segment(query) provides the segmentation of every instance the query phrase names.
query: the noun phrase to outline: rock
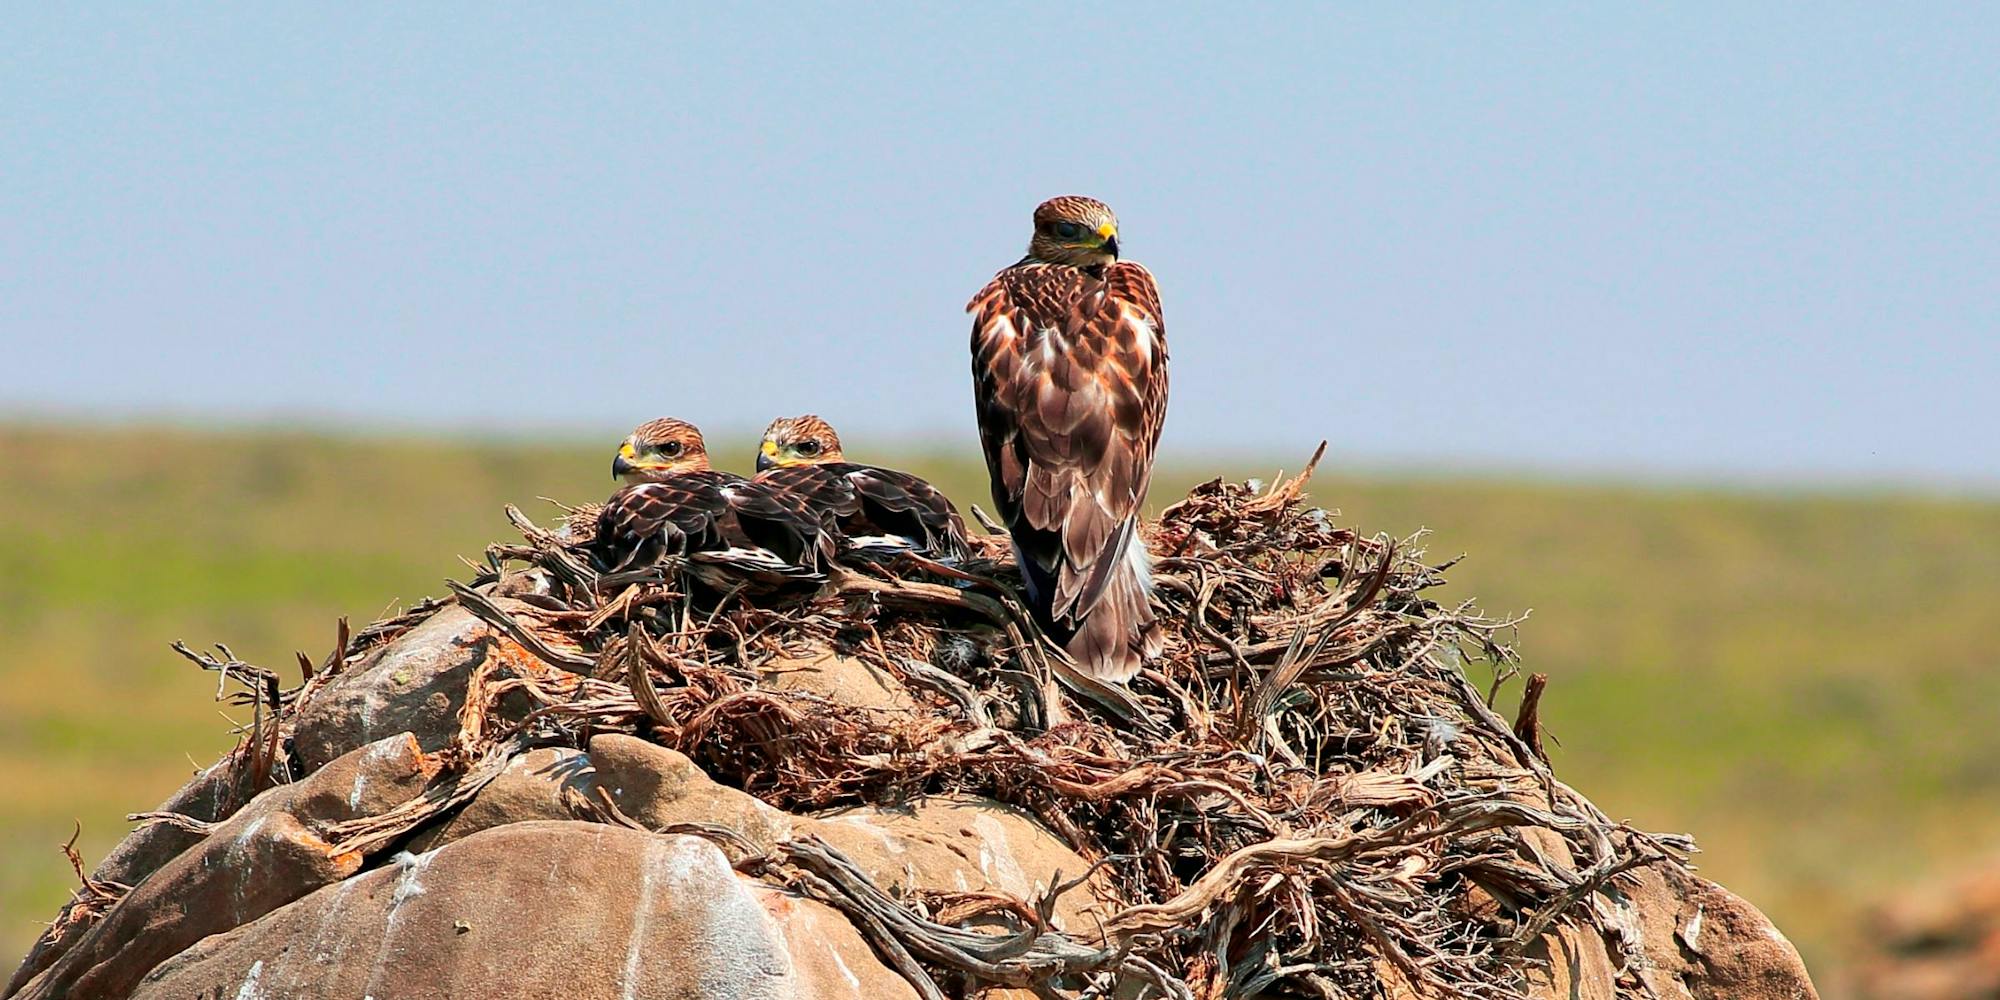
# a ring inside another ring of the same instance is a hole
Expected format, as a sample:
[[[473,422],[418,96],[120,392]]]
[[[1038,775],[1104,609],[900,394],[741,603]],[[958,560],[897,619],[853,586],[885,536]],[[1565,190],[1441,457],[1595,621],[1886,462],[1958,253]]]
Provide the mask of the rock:
[[[323,889],[241,928],[203,941],[155,969],[131,996],[136,1000],[194,1000],[214,997],[595,998],[653,997],[848,1000],[916,997],[914,990],[880,963],[844,917],[827,907],[734,873],[717,847],[696,837],[652,835],[596,823],[533,821],[489,829]]]
[[[170,823],[151,823],[140,826],[115,846],[92,873],[94,880],[134,886],[172,859],[202,840],[202,835]],[[232,814],[249,798],[247,770],[238,766],[247,748],[243,745],[203,771],[153,811],[174,813],[210,823]],[[71,947],[86,929],[86,925],[68,919],[76,904],[74,900],[66,904],[51,928],[42,935],[0,994],[9,997]]]
[[[333,823],[387,811],[417,795],[435,771],[407,732],[353,751],[298,783],[269,789],[138,885],[16,995],[27,1000],[60,997],[121,997],[154,966],[207,936],[234,928],[360,870],[364,859],[352,853],[335,853],[324,835]]]
[[[1963,998],[2000,996],[2000,859],[1952,878],[1915,888],[1879,905],[1868,916],[1864,950],[1854,974],[1854,991],[1859,1000],[1959,1000]]]
[[[774,690],[812,694],[842,703],[886,710],[913,711],[917,706],[909,691],[894,677],[866,662],[827,651],[819,654],[776,660],[762,668],[760,684]]]
[[[987,799],[946,795],[813,816],[790,814],[712,780],[690,757],[635,736],[600,732],[579,747],[547,746],[520,754],[466,802],[413,830],[397,859],[335,853],[333,824],[389,811],[419,794],[436,775],[434,753],[455,743],[468,678],[489,666],[497,679],[558,673],[460,608],[448,607],[313,691],[293,721],[292,747],[307,776],[244,803],[234,768],[211,768],[168,803],[173,811],[221,823],[205,836],[158,825],[138,830],[100,865],[98,877],[138,883],[93,925],[44,938],[4,996],[102,998],[560,996],[914,997],[839,912],[735,873],[710,841],[577,821],[571,800],[606,795],[627,817],[651,830],[686,822],[728,828],[761,852],[809,835],[827,842],[889,893],[992,893],[1030,899],[1089,865],[1029,814]],[[1578,924],[1553,927],[1534,952],[1548,963],[1529,977],[1535,1000],[1611,1000],[1644,985],[1660,1000],[1808,1000],[1814,989],[1790,944],[1749,904],[1677,868],[1646,868],[1590,902],[1618,928],[1609,938]],[[928,710],[893,678],[830,651],[778,662],[759,685],[896,713]],[[1058,901],[1056,925],[1085,942],[1119,904],[1101,877]],[[1571,874],[1580,867],[1559,833],[1523,829],[1521,850]],[[1483,889],[1464,901],[1493,917],[1522,904]],[[1937,921],[1910,920],[1909,941],[1945,939]],[[1393,972],[1382,974],[1388,996],[1412,995]],[[528,618],[530,606],[496,595],[495,601]],[[1939,997],[1908,988],[1878,996]]]
[[[898,808],[871,807],[846,810],[827,817],[796,816],[769,806],[743,792],[715,783],[687,756],[626,734],[603,734],[593,738],[587,755],[548,747],[519,757],[452,820],[412,841],[413,850],[429,849],[499,825],[533,820],[573,818],[561,795],[565,785],[587,796],[601,787],[625,815],[653,830],[690,822],[728,827],[760,851],[770,851],[787,838],[814,834],[842,852],[888,891],[999,892],[1031,899],[1057,880],[1077,877],[1090,867],[1087,862],[1020,811],[984,798],[939,796]],[[1090,885],[1070,891],[1058,902],[1057,925],[1087,934],[1102,916]]]
[[[844,853],[884,889],[892,892],[922,889],[943,892],[1001,892],[1031,899],[1055,881],[1080,876],[1090,864],[1020,811],[988,799],[938,796],[901,808],[868,807],[846,810],[824,818],[794,816],[773,808],[740,791],[716,784],[685,755],[629,736],[608,733],[592,739],[589,755],[596,766],[595,782],[608,791],[625,814],[655,830],[674,823],[705,822],[729,827],[761,850],[771,850],[782,839],[814,834]],[[1094,927],[1092,890],[1086,885],[1064,895],[1057,909],[1057,924],[1083,933]]]
[[[761,850],[769,850],[792,832],[793,818],[745,793],[716,784],[695,763],[681,753],[623,734],[604,734],[590,740],[589,755],[596,772],[595,782],[609,793],[622,812],[651,829],[658,829],[675,823],[704,822],[729,827]]]
[[[459,606],[446,607],[377,650],[317,692],[299,714],[292,734],[294,751],[309,771],[361,745],[401,732],[413,733],[423,750],[434,753],[451,743],[457,734],[468,682],[474,670],[493,659],[501,677],[558,673]],[[496,603],[510,612],[531,615],[535,609],[511,599],[496,598]],[[495,714],[494,722],[516,721],[524,708],[517,705]]]
[[[410,732],[427,752],[443,748],[457,730],[457,718],[472,669],[483,657],[492,637],[487,625],[460,607],[448,607],[377,650],[317,692],[301,712],[294,727],[294,751],[310,770],[355,748],[391,733]]]
[[[478,792],[474,799],[447,821],[412,838],[409,849],[419,854],[486,829],[532,820],[565,820],[574,819],[563,795],[566,788],[589,797],[596,785],[589,759],[581,752],[565,748],[540,748],[511,759],[502,773]]]
[[[1637,871],[1637,886],[1627,889],[1622,907],[1639,928],[1646,961],[1641,974],[1662,1000],[1817,1000],[1817,994],[1796,949],[1759,910],[1719,886],[1677,868],[1651,867]]]
[[[1528,951],[1544,966],[1530,972],[1531,996],[1553,1000],[1614,1000],[1620,996],[1621,959],[1629,974],[1639,976],[1656,1000],[1816,1000],[1817,994],[1802,961],[1789,941],[1756,908],[1713,883],[1672,867],[1652,866],[1635,871],[1633,880],[1605,890],[1598,904],[1611,907],[1624,933],[1624,940],[1612,940],[1573,924],[1557,926]],[[1576,861],[1565,840],[1552,829],[1524,828],[1517,831],[1525,849],[1559,870],[1576,872]],[[1635,954],[1625,955],[1628,940],[1640,946]]]
[[[991,800],[966,796],[938,796],[901,808],[866,807],[847,810],[811,823],[808,829],[847,855],[890,894],[917,889],[944,892],[993,892],[1033,900],[1057,882],[1076,878],[1088,870],[1090,864],[1021,811]],[[1064,894],[1057,902],[1055,925],[1081,940],[1092,939],[1098,923],[1107,915],[1096,894],[1109,892],[1099,883],[1088,883]]]
[[[1596,933],[1573,926],[1564,926],[1544,935],[1527,953],[1542,964],[1528,973],[1531,996],[1565,1000],[1617,1000],[1616,973],[1604,940]]]

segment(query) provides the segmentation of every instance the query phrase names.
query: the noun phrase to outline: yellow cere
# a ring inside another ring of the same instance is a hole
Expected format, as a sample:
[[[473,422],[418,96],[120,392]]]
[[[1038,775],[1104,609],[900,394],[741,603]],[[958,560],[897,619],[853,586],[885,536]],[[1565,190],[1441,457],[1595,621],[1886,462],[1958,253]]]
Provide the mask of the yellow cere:
[[[619,449],[619,456],[628,461],[632,461],[636,458],[636,454],[632,441],[628,437],[621,445]]]
[[[1115,225],[1106,222],[1097,229],[1098,235],[1103,238],[1108,239],[1116,235]]]

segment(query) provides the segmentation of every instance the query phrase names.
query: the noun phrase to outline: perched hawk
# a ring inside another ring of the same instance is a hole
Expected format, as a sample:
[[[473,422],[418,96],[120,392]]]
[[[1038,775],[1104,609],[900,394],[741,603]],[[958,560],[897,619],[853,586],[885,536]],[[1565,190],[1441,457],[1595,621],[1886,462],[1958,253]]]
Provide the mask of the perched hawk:
[[[1143,265],[1119,260],[1116,219],[1108,206],[1088,198],[1067,195],[1043,203],[1033,212],[1034,232],[1025,258],[1003,270],[971,300],[973,369],[978,420],[995,501],[1004,517],[1035,611],[1083,669],[1102,680],[1124,681],[1163,649],[1163,636],[1150,605],[1150,560],[1136,530],[1167,405],[1167,348],[1157,287]]]
[[[609,573],[649,565],[668,555],[685,555],[696,578],[722,589],[745,580],[772,582],[816,578],[825,543],[816,519],[769,487],[711,468],[701,433],[686,421],[666,418],[642,424],[623,443],[612,465],[613,476],[630,484],[614,495],[600,513],[588,551],[599,568]]]
[[[808,415],[777,419],[766,429],[756,461],[757,482],[766,484],[829,519],[840,534],[836,544],[842,550],[867,555],[907,551],[946,561],[963,559],[969,550],[963,523],[951,501],[925,480],[910,474],[846,461],[836,431],[818,416]]]

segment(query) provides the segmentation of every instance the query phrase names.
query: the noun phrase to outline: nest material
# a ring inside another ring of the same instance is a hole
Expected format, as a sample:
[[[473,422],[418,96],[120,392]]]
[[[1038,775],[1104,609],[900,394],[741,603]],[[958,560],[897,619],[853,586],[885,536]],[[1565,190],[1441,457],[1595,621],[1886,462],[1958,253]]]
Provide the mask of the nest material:
[[[1030,987],[1045,996],[1108,996],[1114,982],[1141,980],[1169,997],[1522,997],[1533,946],[1560,921],[1588,925],[1629,965],[1643,961],[1598,893],[1643,864],[1682,864],[1691,843],[1618,825],[1550,774],[1531,706],[1512,727],[1490,708],[1494,690],[1516,673],[1505,622],[1424,596],[1444,579],[1413,545],[1360,536],[1300,501],[1310,471],[1269,488],[1210,481],[1148,526],[1168,652],[1128,687],[1106,687],[1073,670],[1018,603],[1018,574],[996,544],[957,568],[919,562],[837,568],[823,592],[777,605],[732,594],[715,607],[693,604],[674,564],[602,578],[572,551],[589,512],[551,533],[508,508],[526,543],[494,546],[472,585],[452,585],[456,600],[557,670],[496,679],[491,662],[473,677],[447,778],[394,813],[346,824],[338,850],[381,852],[440,812],[462,803],[531,745],[581,745],[592,732],[629,731],[687,754],[713,778],[796,813],[946,792],[981,794],[1028,810],[1096,867],[1032,900],[956,897],[892,898],[828,845],[808,837],[758,856],[722,828],[680,829],[716,839],[744,870],[780,880],[843,910],[924,997],[966,995],[991,984]],[[894,674],[928,703],[913,713],[846,704],[759,683],[763,665],[829,646]],[[1078,890],[1086,875],[1115,894],[1102,927],[1054,929],[1048,920],[1056,894]],[[299,691],[271,695],[272,711],[286,711],[346,662],[412,623],[408,616],[359,632]],[[500,726],[488,711],[513,692],[537,706],[523,723]],[[609,800],[573,803],[580,814],[631,825]],[[1493,687],[1482,695],[1465,671],[1478,660]]]

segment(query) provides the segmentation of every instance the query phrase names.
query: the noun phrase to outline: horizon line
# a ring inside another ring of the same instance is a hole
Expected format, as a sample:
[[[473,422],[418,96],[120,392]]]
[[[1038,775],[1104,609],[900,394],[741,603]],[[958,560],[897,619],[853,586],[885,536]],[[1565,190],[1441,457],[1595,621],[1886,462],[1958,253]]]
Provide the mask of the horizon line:
[[[1373,452],[1332,442],[1319,473],[1374,479],[1487,482],[1674,493],[1721,493],[1770,496],[1883,497],[2000,502],[2000,474],[1990,478],[1855,473],[1835,470],[1760,471],[1728,467],[1694,468],[1528,459],[1506,464],[1485,456]],[[235,415],[190,410],[81,413],[46,407],[0,406],[0,432],[30,431],[69,432],[146,429],[189,435],[226,436],[298,435],[333,440],[365,441],[472,442],[487,445],[581,446],[625,432],[594,430],[582,424],[524,422],[495,427],[462,422],[394,418],[356,419],[350,415],[298,413]],[[1184,471],[1190,464],[1227,458],[1233,464],[1272,465],[1252,474],[1263,479],[1281,469],[1294,473],[1310,456],[1310,448],[1296,457],[1285,456],[1278,446],[1194,444],[1173,449],[1162,457],[1162,467]],[[872,434],[891,449],[935,455],[958,452],[970,461],[978,457],[976,442],[934,433]],[[717,439],[755,438],[761,427],[727,424],[706,434]]]

